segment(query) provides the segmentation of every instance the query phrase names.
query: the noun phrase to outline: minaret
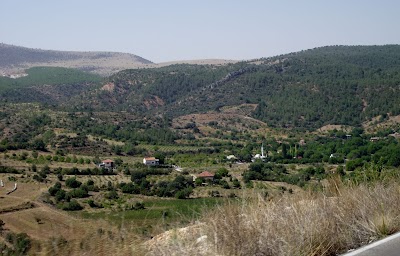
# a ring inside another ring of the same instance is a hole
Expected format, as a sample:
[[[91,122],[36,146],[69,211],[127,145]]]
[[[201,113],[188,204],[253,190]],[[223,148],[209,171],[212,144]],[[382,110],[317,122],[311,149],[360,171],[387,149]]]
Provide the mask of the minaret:
[[[264,154],[263,145],[262,143],[261,152],[261,158],[264,158]]]

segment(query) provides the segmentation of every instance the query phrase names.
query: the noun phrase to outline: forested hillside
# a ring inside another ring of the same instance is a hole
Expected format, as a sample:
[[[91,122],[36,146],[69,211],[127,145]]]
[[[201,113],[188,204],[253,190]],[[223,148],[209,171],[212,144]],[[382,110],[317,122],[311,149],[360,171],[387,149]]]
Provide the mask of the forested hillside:
[[[255,109],[250,115],[273,127],[313,129],[329,124],[359,126],[364,122],[378,116],[386,117],[400,114],[400,45],[389,45],[385,46],[329,46],[268,58],[224,65],[194,65],[182,64],[156,68],[124,70],[103,80],[98,77],[65,69],[36,68],[28,71],[29,76],[16,79],[0,78],[1,98],[13,102],[42,102],[50,103],[65,110],[71,109],[89,111],[125,111],[154,116],[159,115],[170,117],[212,111],[218,112],[223,106],[235,106],[246,103],[255,104]]]
[[[330,46],[263,59],[221,66],[199,65],[174,65],[162,68],[141,70],[126,70],[110,77],[108,82],[112,85],[113,90],[104,90],[95,95],[100,107],[107,108],[113,107],[120,110],[137,111],[149,111],[167,113],[172,116],[216,110],[223,106],[250,103],[259,104],[252,116],[276,127],[293,127],[316,128],[328,124],[338,124],[358,126],[362,122],[378,115],[400,115],[400,45],[388,45],[386,46]]]
[[[78,96],[82,93],[95,88],[99,85],[102,80],[100,76],[73,69],[54,67],[34,67],[36,68],[31,68],[26,71],[27,76],[14,79],[7,77],[0,77],[0,100],[4,101],[20,103],[25,102],[36,102],[52,104],[58,106],[70,101],[72,97]]]

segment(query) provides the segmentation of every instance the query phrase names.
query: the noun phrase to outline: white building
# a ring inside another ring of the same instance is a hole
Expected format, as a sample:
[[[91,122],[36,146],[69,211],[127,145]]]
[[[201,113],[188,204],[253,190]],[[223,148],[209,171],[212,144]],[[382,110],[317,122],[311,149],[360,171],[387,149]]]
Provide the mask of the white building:
[[[143,158],[143,164],[147,165],[148,166],[154,166],[159,165],[159,159],[157,159],[154,157],[146,157],[148,158]]]
[[[263,145],[262,143],[261,150],[261,154],[256,154],[253,158],[252,160],[253,162],[258,159],[263,160],[268,156],[266,155],[264,155],[264,150]]]

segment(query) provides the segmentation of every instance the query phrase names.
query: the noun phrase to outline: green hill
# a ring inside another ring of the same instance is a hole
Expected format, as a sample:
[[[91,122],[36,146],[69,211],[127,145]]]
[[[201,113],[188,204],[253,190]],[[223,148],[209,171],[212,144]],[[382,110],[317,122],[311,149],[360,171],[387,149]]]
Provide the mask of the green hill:
[[[257,106],[250,116],[265,122],[270,126],[275,127],[313,129],[329,124],[358,126],[363,122],[377,116],[400,115],[400,45],[387,45],[385,46],[329,46],[267,58],[225,65],[196,65],[182,64],[156,68],[124,70],[103,80],[102,87],[97,83],[102,79],[76,70],[40,68],[31,69],[27,77],[16,79],[0,78],[0,96],[4,99],[20,102],[25,101],[53,102],[67,108],[96,111],[124,111],[148,115],[160,115],[172,117],[194,113],[204,113],[210,111],[219,111],[221,107],[251,103]],[[29,94],[25,100],[23,96]]]
[[[70,98],[97,86],[103,80],[100,76],[73,69],[54,67],[35,67],[27,70],[26,72],[27,76],[16,78],[0,77],[0,99],[15,102],[39,102],[44,103],[59,104],[70,99]]]
[[[162,68],[139,70],[126,70],[110,77],[108,81],[114,85],[113,90],[101,91],[96,95],[100,107],[145,112],[166,113],[172,116],[216,110],[223,106],[250,103],[259,104],[252,116],[276,127],[294,127],[315,128],[328,124],[358,125],[364,121],[381,114],[400,115],[400,45],[388,45],[386,46],[329,46],[263,59],[221,66],[201,65],[174,65]]]

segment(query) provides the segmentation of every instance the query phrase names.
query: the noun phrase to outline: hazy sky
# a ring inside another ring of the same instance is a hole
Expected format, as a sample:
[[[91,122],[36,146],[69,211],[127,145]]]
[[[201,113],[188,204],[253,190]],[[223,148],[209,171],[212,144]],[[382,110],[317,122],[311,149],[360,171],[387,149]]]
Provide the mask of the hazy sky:
[[[277,0],[242,0],[144,0],[140,1],[116,0],[109,1],[95,0],[0,0],[0,42],[22,46],[45,49],[91,51],[113,51],[133,53],[155,62],[178,60],[214,58],[235,59],[247,59],[265,57],[327,45],[347,45],[400,44],[400,1],[394,0],[336,0],[332,1],[318,0],[295,0],[291,1]]]

